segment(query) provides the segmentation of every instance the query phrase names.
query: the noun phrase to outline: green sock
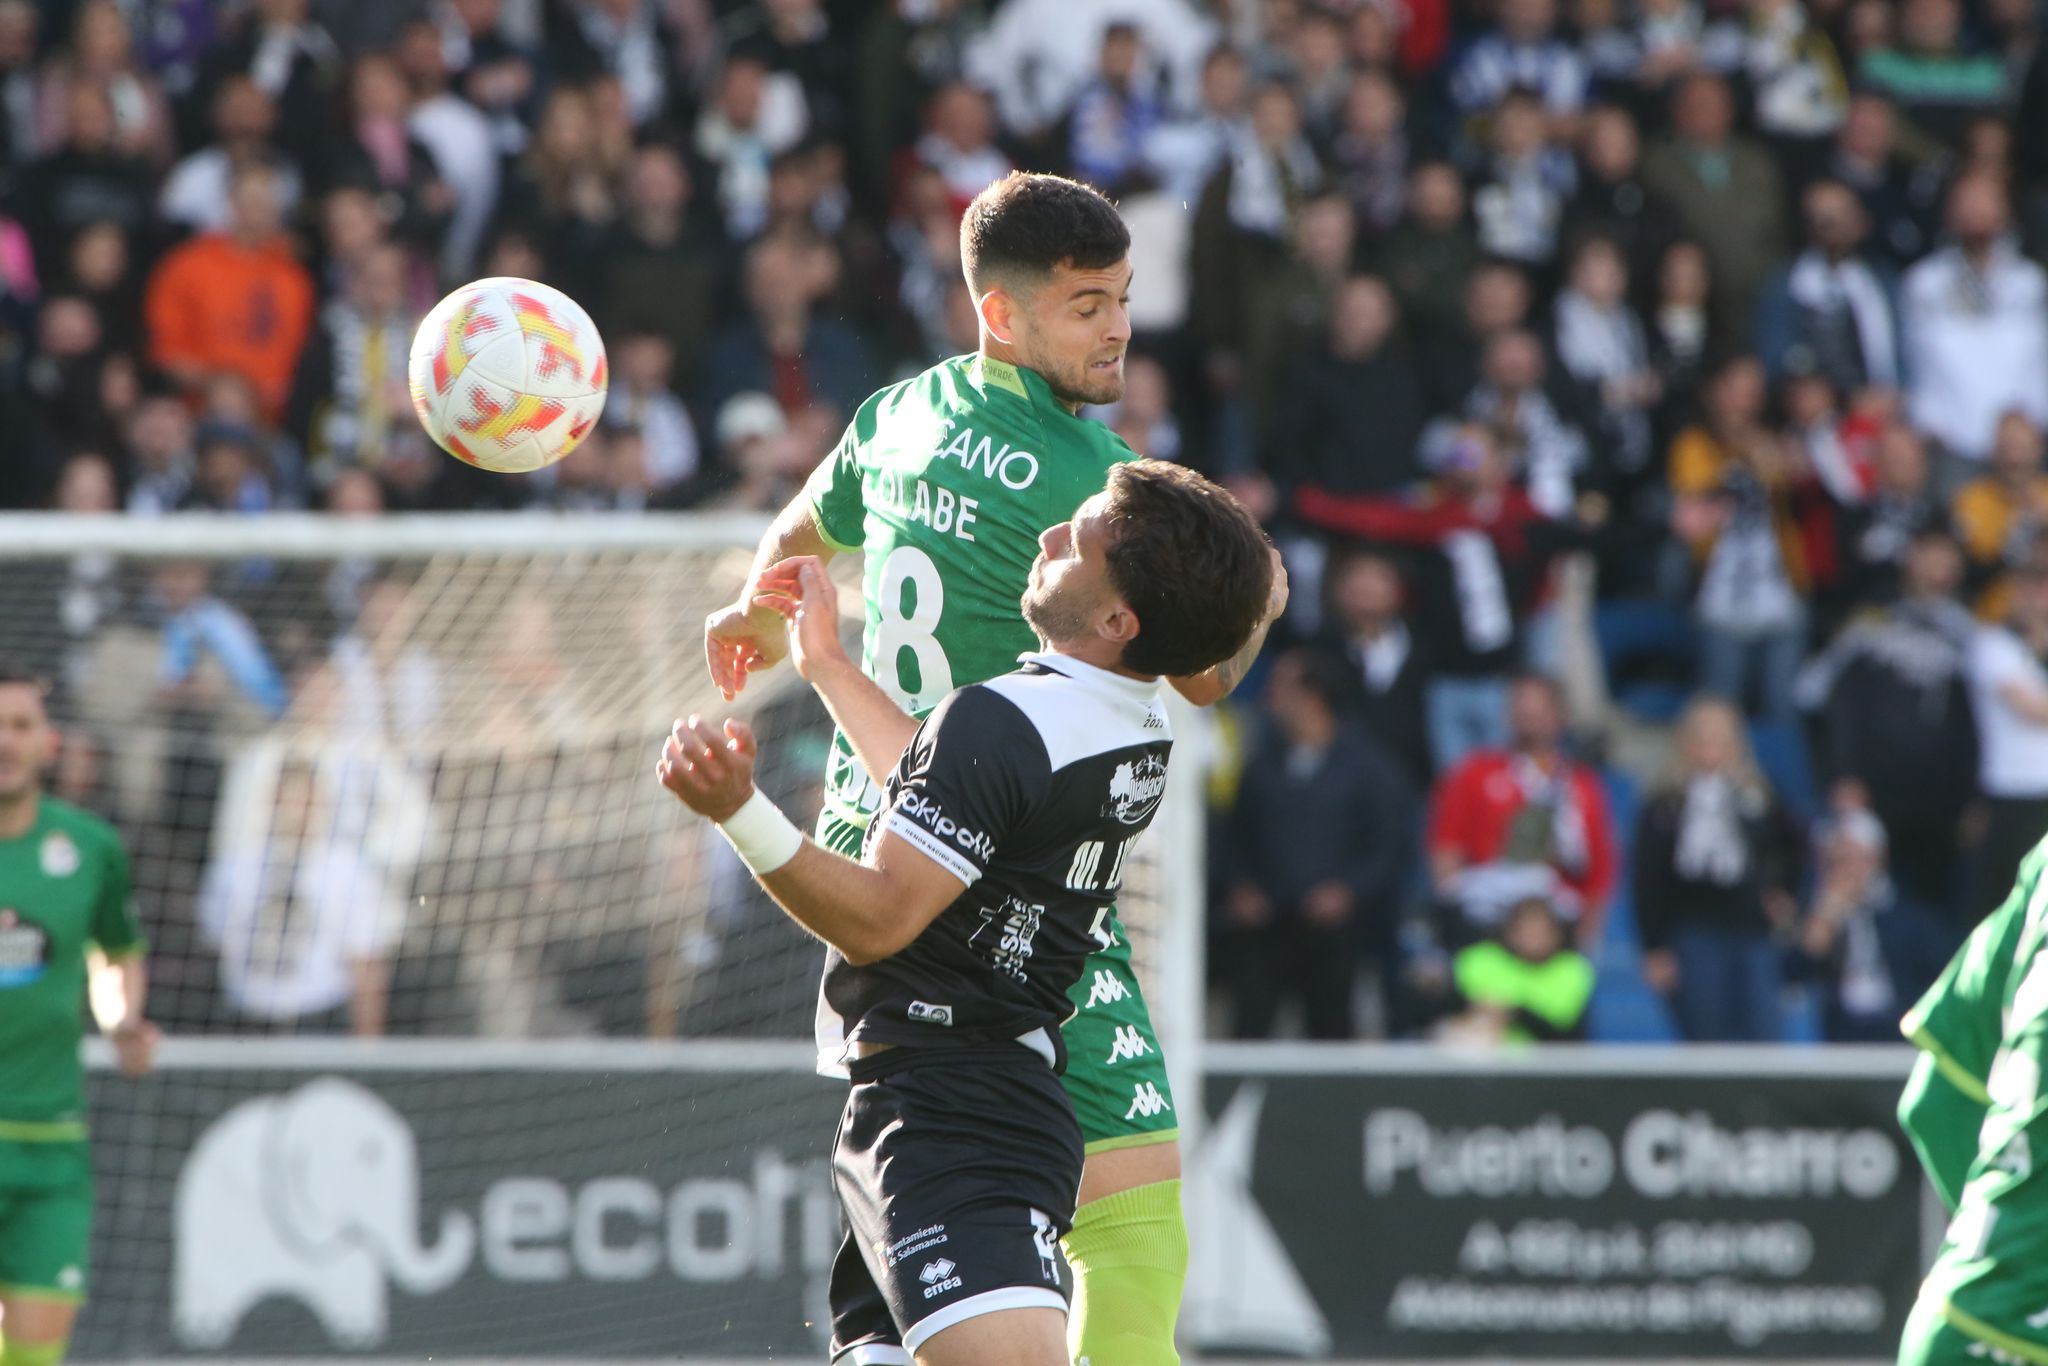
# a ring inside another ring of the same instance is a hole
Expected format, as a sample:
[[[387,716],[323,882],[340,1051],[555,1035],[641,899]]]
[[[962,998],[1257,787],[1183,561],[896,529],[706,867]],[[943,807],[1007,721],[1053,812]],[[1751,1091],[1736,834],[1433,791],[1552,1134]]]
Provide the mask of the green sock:
[[[18,1343],[10,1339],[0,1341],[0,1366],[59,1366],[66,1352],[67,1342],[32,1344]]]
[[[1079,1366],[1179,1366],[1173,1338],[1188,1264],[1188,1240],[1180,1203],[1181,1182],[1177,1179],[1135,1187],[1081,1206],[1063,1245],[1076,1279],[1068,1333],[1070,1354]]]

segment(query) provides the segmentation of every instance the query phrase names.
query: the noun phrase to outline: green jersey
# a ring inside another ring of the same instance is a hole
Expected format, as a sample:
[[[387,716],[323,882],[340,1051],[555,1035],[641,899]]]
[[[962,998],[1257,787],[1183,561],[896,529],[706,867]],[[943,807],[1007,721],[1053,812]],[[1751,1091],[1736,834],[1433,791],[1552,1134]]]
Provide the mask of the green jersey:
[[[2029,906],[2048,863],[2048,848],[2037,848],[2023,861],[2018,879],[2005,902],[1975,928],[1935,983],[1905,1015],[1900,1029],[1932,1062],[1936,1073],[1922,1084],[1927,1090],[1949,1089],[1901,1110],[1901,1121],[1945,1201],[1953,1205],[1977,1150],[1983,1112],[1989,1101],[1986,1085],[2001,1039],[2005,987]]]
[[[2048,1059],[2048,878],[2044,878],[2044,851],[2038,848],[2025,862],[2014,894],[1987,925],[1977,961],[1965,965],[1956,982],[1965,992],[1984,989],[1976,1014],[1986,1018],[1999,1043],[1982,1077],[1987,1106],[1959,1206],[1923,1291],[1956,1329],[1979,1341],[2029,1360],[2048,1361],[2048,1234],[2048,1128],[2048,1103],[2042,1095],[2042,1070]],[[1965,1070],[1977,1061],[1970,1028],[1954,1028],[1916,1007],[1923,1030],[1941,1029],[1940,1043]]]
[[[949,360],[871,397],[861,406],[832,455],[816,469],[806,490],[820,531],[839,550],[865,552],[863,669],[912,715],[922,716],[953,690],[1011,671],[1019,655],[1039,646],[1019,609],[1042,532],[1072,517],[1082,502],[1105,487],[1111,466],[1138,456],[1102,424],[1076,417],[1059,403],[1038,373],[972,355]],[[826,813],[862,825],[880,800],[842,734],[836,739],[826,784]]]
[[[112,959],[137,952],[143,946],[130,905],[130,861],[110,825],[67,803],[45,797],[40,802],[35,822],[24,836],[0,842],[0,1141],[68,1141],[84,1137],[84,1084],[80,1048],[84,1034],[87,944],[96,944]]]

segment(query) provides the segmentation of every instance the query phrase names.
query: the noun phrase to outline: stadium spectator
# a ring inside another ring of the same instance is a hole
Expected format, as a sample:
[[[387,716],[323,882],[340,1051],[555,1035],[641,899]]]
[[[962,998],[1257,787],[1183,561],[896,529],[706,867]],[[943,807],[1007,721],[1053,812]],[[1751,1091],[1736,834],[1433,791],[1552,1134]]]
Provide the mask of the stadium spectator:
[[[431,23],[423,19],[407,25],[400,35],[394,55],[410,88],[410,104],[405,130],[426,149],[453,199],[452,215],[439,257],[445,276],[462,279],[471,267],[497,203],[500,186],[500,153],[489,122],[477,108],[451,89],[451,79],[439,34]]]
[[[1209,180],[1225,161],[1241,133],[1248,105],[1249,86],[1243,57],[1234,47],[1218,46],[1205,57],[1201,70],[1199,101],[1193,112],[1183,117],[1167,119],[1151,128],[1144,151],[1147,170],[1169,202],[1187,205],[1198,203]]]
[[[1298,994],[1308,1038],[1345,1040],[1358,1032],[1354,997],[1360,961],[1369,957],[1381,967],[1384,1012],[1391,1014],[1398,959],[1399,900],[1412,860],[1412,798],[1397,766],[1368,734],[1348,721],[1341,706],[1343,674],[1327,657],[1297,650],[1274,662],[1266,693],[1264,732],[1251,749],[1217,856],[1226,896],[1234,983],[1233,1034],[1241,1038],[1270,1038],[1284,1003]]]
[[[1565,208],[1563,230],[1566,240],[1575,241],[1598,235],[1613,240],[1625,254],[1631,277],[1640,280],[1654,279],[1663,250],[1679,236],[1679,226],[1671,209],[1641,181],[1641,135],[1635,118],[1624,108],[1605,103],[1591,110],[1583,121],[1576,187]]]
[[[1804,650],[1808,622],[1804,594],[1812,582],[1799,506],[1810,482],[1784,439],[1764,425],[1765,390],[1761,365],[1744,355],[1723,364],[1707,383],[1704,424],[1683,431],[1673,445],[1670,460],[1674,531],[1688,544],[1699,573],[1693,612],[1700,631],[1701,682],[1708,691],[1744,706],[1754,693],[1757,714],[1778,723],[1793,723],[1793,680]]]
[[[1688,76],[1675,90],[1672,103],[1673,134],[1644,156],[1643,183],[1671,204],[1685,233],[1704,247],[1712,264],[1718,314],[1738,336],[1747,333],[1755,300],[1772,266],[1781,258],[1788,243],[1784,222],[1782,176],[1768,152],[1735,132],[1735,101],[1726,81],[1708,72]]]
[[[1593,963],[1572,946],[1568,922],[1548,894],[1523,897],[1506,912],[1497,935],[1464,947],[1453,958],[1452,975],[1454,1017],[1438,1025],[1439,1037],[1463,1044],[1519,1046],[1584,1039],[1595,978]]]
[[[1909,543],[1918,530],[1942,520],[1924,440],[1909,425],[1885,419],[1882,409],[1846,418],[1836,431],[1854,488],[1868,482],[1869,488],[1854,502],[1829,489],[1841,505],[1835,513],[1835,599],[1851,607],[1885,604],[1898,599]],[[1861,472],[1862,456],[1852,452],[1867,444],[1871,446],[1867,481]],[[1878,429],[1873,443],[1866,436],[1871,426]]]
[[[1583,57],[1559,35],[1555,0],[1504,0],[1498,11],[1498,28],[1470,45],[1451,76],[1450,89],[1458,110],[1468,118],[1493,112],[1510,90],[1533,90],[1551,116],[1567,120],[1581,112],[1587,94],[1588,72]]]
[[[1119,21],[1103,30],[1100,72],[1080,93],[1070,117],[1071,141],[1068,159],[1076,176],[1115,196],[1125,193],[1140,170],[1146,141],[1163,116],[1163,105],[1156,88],[1156,77],[1143,68],[1143,51],[1136,27]]]
[[[1825,24],[1799,0],[1761,0],[1749,8],[1741,68],[1751,84],[1757,130],[1780,145],[1796,145],[1832,134],[1845,119],[1850,87],[1834,41]]]
[[[325,150],[328,122],[328,95],[341,63],[341,55],[327,31],[310,16],[310,0],[253,0],[201,64],[196,90],[198,108],[210,108],[215,89],[232,74],[248,75],[276,104],[279,112],[278,140],[297,165],[319,165]]]
[[[1830,821],[1818,837],[1820,865],[1815,892],[1799,927],[1793,966],[1796,974],[1817,976],[1822,983],[1821,1036],[1832,1043],[1891,1043],[1897,1035],[1899,1015],[1931,985],[1942,970],[1960,936],[1907,894],[1887,871],[1887,831],[1868,810],[1850,810]]]
[[[1634,850],[1634,903],[1644,949],[1644,977],[1670,1000],[1681,1034],[1690,1042],[1772,1042],[1782,1038],[1780,950],[1773,937],[1790,930],[1798,910],[1793,890],[1799,885],[1800,835],[1750,756],[1741,714],[1725,702],[1710,698],[1694,702],[1678,721],[1675,765],[1641,814]]]
[[[1941,443],[1949,457],[1979,463],[1988,457],[1999,421],[2007,411],[2022,411],[2038,425],[2048,424],[2048,389],[2038,379],[2048,368],[2048,273],[2022,256],[2010,238],[2009,200],[2004,186],[1982,175],[1959,180],[1947,194],[1947,223],[1952,242],[1911,268],[1904,281],[1903,309],[1910,414],[1915,425]]]
[[[1406,99],[1398,83],[1384,71],[1370,68],[1358,72],[1352,79],[1343,107],[1342,121],[1329,150],[1337,189],[1351,201],[1360,234],[1374,241],[1386,235],[1400,220],[1406,204],[1411,147]]]
[[[357,58],[348,77],[346,122],[337,143],[321,157],[331,186],[361,186],[397,210],[383,209],[390,230],[422,251],[433,252],[446,236],[454,206],[454,195],[426,146],[416,138],[406,123],[412,103],[403,72],[388,54],[374,51]]]
[[[1881,93],[1861,89],[1852,96],[1843,123],[1823,161],[1820,174],[1843,183],[1858,195],[1872,224],[1871,251],[1898,270],[1918,259],[1929,248],[1941,178],[1937,171],[1913,165],[1898,149],[1897,118],[1893,103]]]
[[[1434,774],[1425,725],[1424,692],[1428,664],[1403,616],[1405,590],[1397,564],[1385,555],[1362,550],[1344,557],[1326,576],[1329,605],[1324,620],[1327,646],[1350,670],[1351,686],[1342,702],[1372,737],[1401,764],[1411,792],[1428,792]]]
[[[72,86],[66,97],[65,142],[22,169],[9,197],[15,216],[29,234],[38,261],[58,261],[73,235],[95,221],[110,221],[138,238],[150,223],[150,168],[143,160],[121,150],[115,143],[115,117],[110,97],[97,85],[83,83]]]
[[[1599,397],[1597,440],[1614,469],[1635,483],[1652,464],[1654,433],[1651,417],[1663,386],[1652,365],[1647,335],[1636,312],[1629,306],[1629,265],[1620,247],[1610,238],[1588,235],[1571,254],[1566,285],[1555,299],[1555,355],[1572,382]]]
[[[670,9],[651,0],[594,0],[590,3],[547,6],[543,49],[550,54],[558,73],[574,83],[602,77],[616,81],[633,127],[641,127],[660,116],[671,104],[670,73],[679,71],[684,37],[673,24]],[[778,82],[801,104],[801,87],[793,76]],[[757,56],[744,59],[755,80],[767,71]],[[727,70],[739,68],[737,60]]]
[[[1986,800],[1987,812],[1971,919],[1981,915],[1996,900],[1995,888],[2009,886],[2022,858],[2048,830],[2048,664],[2048,559],[2038,544],[2011,570],[2011,604],[2004,623],[1980,629],[1973,638],[1967,665],[1979,736],[1979,787]]]
[[[736,240],[749,239],[766,226],[770,168],[775,157],[797,145],[808,129],[808,113],[801,88],[791,76],[769,72],[757,59],[738,58],[724,65],[714,97],[697,121],[693,147],[713,172],[712,180],[727,235]]]
[[[1508,700],[1510,747],[1476,752],[1441,777],[1432,798],[1428,846],[1431,878],[1438,898],[1458,911],[1466,940],[1488,931],[1531,889],[1557,884],[1558,903],[1574,916],[1580,945],[1597,945],[1617,870],[1617,842],[1606,795],[1595,772],[1571,759],[1562,748],[1566,713],[1559,687],[1546,677],[1525,674],[1514,681]]]
[[[403,927],[404,905],[362,856],[359,844],[334,832],[318,774],[307,766],[287,761],[276,773],[272,801],[232,825],[197,894],[197,917],[206,942],[218,952],[230,1028],[245,1033],[380,1035],[386,1026],[390,960]]]
[[[1801,674],[1800,701],[1819,715],[1818,765],[1835,811],[1870,810],[1889,834],[1891,874],[1917,904],[1948,914],[1960,903],[1958,855],[1966,811],[1977,795],[1978,739],[1966,668],[1976,627],[1958,598],[1964,563],[1952,532],[1931,521],[1912,532],[1905,560],[1903,593],[1897,603],[1854,620]]]
[[[1556,253],[1559,227],[1566,202],[1575,187],[1576,171],[1570,154],[1550,139],[1548,121],[1542,103],[1530,92],[1514,89],[1503,98],[1489,117],[1487,153],[1471,200],[1481,251],[1534,268],[1547,267]]]
[[[45,63],[42,84],[34,104],[41,122],[34,137],[38,151],[51,152],[68,142],[67,120],[75,110],[69,94],[80,87],[100,90],[107,98],[115,118],[112,145],[118,153],[158,166],[169,162],[173,148],[170,111],[159,81],[136,60],[128,18],[116,0],[87,0],[75,9],[67,46]]]
[[[1484,349],[1478,383],[1465,395],[1462,407],[1466,420],[1488,427],[1504,447],[1520,486],[1526,489],[1532,506],[1545,518],[1563,519],[1573,510],[1575,485],[1593,472],[1594,454],[1565,395],[1549,383],[1546,355],[1541,341],[1530,331],[1513,328],[1489,338]]]
[[[1406,487],[1420,471],[1414,455],[1424,416],[1418,377],[1407,348],[1398,341],[1396,307],[1387,285],[1374,276],[1354,275],[1332,289],[1327,339],[1281,371],[1263,468],[1288,493],[1309,486],[1339,495],[1394,492]]]
[[[1207,57],[1217,42],[1217,27],[1193,0],[1122,0],[1116,5],[1076,9],[1066,0],[1010,0],[994,9],[991,21],[971,47],[967,64],[970,76],[994,93],[1004,127],[1027,142],[1041,138],[1068,114],[1078,93],[1096,72],[1103,31],[1114,19],[1137,28],[1145,50],[1167,72],[1169,99],[1181,106],[1191,105]]]
[[[1970,565],[1970,582],[1978,615],[1989,622],[2005,618],[2009,604],[2008,566],[2026,557],[2048,521],[2048,473],[2043,470],[2044,443],[2041,428],[2026,415],[2015,410],[2001,417],[1985,473],[1957,490],[1950,513]]]
[[[706,360],[703,389],[706,405],[714,412],[739,391],[757,390],[771,394],[791,415],[818,401],[848,419],[864,396],[872,378],[865,349],[858,336],[842,323],[817,315],[817,305],[839,269],[837,250],[829,244],[778,237],[754,243],[745,256],[743,286],[747,311],[744,319],[726,328],[712,345]]]
[[[188,389],[195,388],[217,371],[240,375],[257,389],[267,418],[281,416],[312,320],[315,286],[281,232],[275,179],[267,169],[252,166],[238,173],[231,189],[231,228],[225,233],[200,235],[164,256],[150,279],[145,304],[150,337],[150,360]]]
[[[375,470],[383,465],[398,434],[393,429],[409,425],[407,358],[418,319],[406,305],[410,263],[404,248],[385,243],[368,251],[352,275],[346,291],[323,307],[300,365],[292,400],[289,426],[306,451],[315,483],[329,484],[341,468],[358,465]]]
[[[537,54],[504,32],[502,0],[452,0],[431,8],[444,59],[456,91],[489,119],[494,143],[502,157],[515,157],[523,150],[533,118],[533,103],[539,89],[542,65]]]
[[[1861,254],[1870,228],[1859,201],[1845,185],[1825,180],[1811,183],[1801,196],[1809,245],[1766,284],[1757,309],[1757,351],[1773,383],[1790,372],[1817,373],[1845,394],[1869,387],[1898,389],[1903,381],[1902,348],[1896,320],[1896,285]]]
[[[1468,281],[1479,261],[1479,248],[1465,217],[1467,202],[1463,183],[1454,167],[1442,161],[1423,161],[1411,171],[1405,218],[1394,228],[1376,254],[1376,265],[1395,293],[1402,315],[1415,338],[1427,340],[1455,333]]]
[[[1900,0],[1897,42],[1865,55],[1857,76],[1866,87],[1893,97],[1921,135],[1941,142],[1956,138],[1970,114],[2000,106],[2008,96],[2008,72],[1998,53],[1967,51],[1962,44],[1963,18],[1960,0]]]
[[[634,429],[642,440],[649,491],[657,494],[693,479],[699,473],[700,456],[695,427],[684,405],[668,385],[674,369],[672,347],[664,333],[647,329],[617,336],[612,347],[612,384],[604,413],[609,427]]]
[[[1496,338],[1516,329],[1529,328],[1535,300],[1529,273],[1506,261],[1485,261],[1475,267],[1462,281],[1462,310],[1449,330],[1436,330],[1427,336],[1418,359],[1426,387],[1425,396],[1429,408],[1440,411],[1456,410],[1480,381],[1484,352]]]

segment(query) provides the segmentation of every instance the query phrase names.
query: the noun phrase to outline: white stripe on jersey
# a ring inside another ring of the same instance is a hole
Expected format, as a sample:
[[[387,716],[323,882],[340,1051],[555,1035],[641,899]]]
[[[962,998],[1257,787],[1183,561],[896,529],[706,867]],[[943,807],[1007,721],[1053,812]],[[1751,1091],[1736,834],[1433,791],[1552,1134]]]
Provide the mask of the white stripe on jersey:
[[[1012,673],[985,681],[981,686],[1013,703],[1026,717],[1043,740],[1052,773],[1096,754],[1169,741],[1172,737],[1159,681],[1129,678],[1060,654],[1032,653],[1019,656],[1019,664],[1036,664],[1062,677]]]

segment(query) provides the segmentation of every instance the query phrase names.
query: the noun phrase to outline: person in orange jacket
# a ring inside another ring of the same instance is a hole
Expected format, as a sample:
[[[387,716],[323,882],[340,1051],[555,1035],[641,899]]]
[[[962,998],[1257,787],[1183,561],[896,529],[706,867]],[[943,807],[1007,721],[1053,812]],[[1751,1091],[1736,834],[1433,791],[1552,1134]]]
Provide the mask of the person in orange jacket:
[[[197,235],[167,254],[149,278],[144,302],[150,361],[183,385],[193,388],[222,370],[244,376],[258,391],[267,420],[275,422],[282,413],[313,318],[316,286],[283,234],[274,173],[264,166],[249,166],[236,173],[230,188],[230,223],[226,232]]]

